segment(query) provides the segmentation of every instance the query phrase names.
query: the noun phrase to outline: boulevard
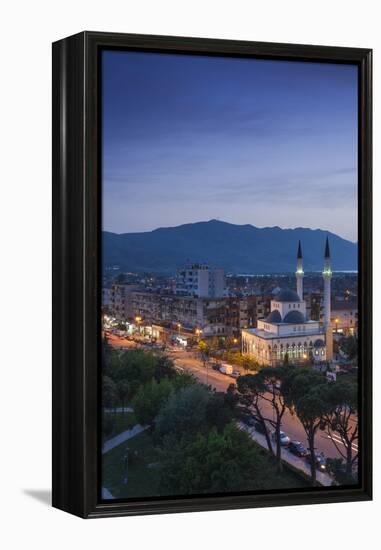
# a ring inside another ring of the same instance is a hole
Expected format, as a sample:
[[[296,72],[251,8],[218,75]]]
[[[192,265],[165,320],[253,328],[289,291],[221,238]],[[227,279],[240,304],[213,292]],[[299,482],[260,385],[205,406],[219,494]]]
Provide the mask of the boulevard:
[[[165,351],[165,354],[172,359],[176,367],[190,373],[200,382],[209,385],[218,392],[225,392],[231,384],[236,384],[235,378],[221,373],[213,369],[210,362],[204,365],[197,351],[188,351],[179,346],[168,346]],[[282,430],[293,440],[300,441],[306,448],[308,447],[304,429],[298,418],[286,410],[282,420]],[[316,437],[316,448],[317,452],[323,452],[327,458],[342,458],[327,432],[318,430]],[[129,340],[114,334],[108,334],[108,341],[111,346],[120,349],[145,349],[150,350],[150,348],[144,344],[144,340],[138,341]],[[273,412],[271,404],[262,399],[262,407],[263,415],[268,418],[273,418]],[[340,449],[343,445],[338,435],[333,437]],[[246,373],[238,367],[234,368],[240,371],[242,375]],[[357,445],[353,444],[353,448],[357,453]]]

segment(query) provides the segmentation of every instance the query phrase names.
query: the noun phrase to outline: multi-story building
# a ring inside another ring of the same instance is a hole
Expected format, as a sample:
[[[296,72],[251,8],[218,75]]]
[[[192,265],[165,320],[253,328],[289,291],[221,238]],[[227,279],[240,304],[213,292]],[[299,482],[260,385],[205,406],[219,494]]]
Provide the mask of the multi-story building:
[[[331,312],[331,323],[334,333],[340,333],[346,336],[357,334],[358,326],[358,307],[357,302],[342,300],[337,300],[332,303]]]
[[[219,268],[212,268],[205,264],[189,264],[178,270],[176,277],[176,294],[181,295],[193,296],[201,298],[219,298],[225,296],[225,277],[224,270]]]
[[[145,292],[133,292],[131,297],[132,301],[132,317],[139,316],[146,323],[170,327],[175,327],[180,325],[183,330],[193,331],[197,329],[202,330],[203,337],[239,335],[241,329],[256,324],[258,318],[269,312],[270,302],[269,298],[253,296],[237,297],[205,298],[190,296],[181,296],[173,294],[164,294]]]
[[[106,299],[107,296],[109,313],[118,320],[125,321],[132,317],[133,313],[132,294],[139,289],[139,285],[127,284],[122,284],[118,283],[112,285],[108,292],[104,294]]]
[[[112,292],[112,291],[111,287],[106,287],[106,286],[102,288],[102,306],[103,310],[108,312],[111,310],[112,302],[111,298]]]
[[[241,329],[252,327],[257,325],[257,320],[267,315],[270,311],[270,297],[264,296],[248,295],[250,296],[232,297],[226,298],[226,319],[225,321],[230,330],[228,330],[229,334],[234,334],[239,335]]]
[[[137,316],[141,317],[143,322],[158,325],[171,326],[175,327],[180,325],[182,329],[190,331],[197,329],[202,330],[205,337],[216,335],[224,335],[228,334],[226,322],[226,298],[199,298],[191,296],[180,296],[172,294],[164,294],[141,292],[134,292],[132,296],[132,317]]]

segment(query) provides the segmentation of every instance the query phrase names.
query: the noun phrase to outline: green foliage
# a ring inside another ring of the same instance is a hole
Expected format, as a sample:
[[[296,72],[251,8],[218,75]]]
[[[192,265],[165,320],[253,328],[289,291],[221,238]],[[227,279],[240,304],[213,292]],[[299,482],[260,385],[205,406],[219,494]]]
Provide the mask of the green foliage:
[[[102,381],[102,400],[103,406],[107,408],[111,408],[115,407],[117,400],[117,390],[115,382],[108,376],[103,376]]]
[[[114,381],[117,385],[122,381],[128,381],[129,385],[128,397],[131,398],[136,392],[140,385],[147,383],[154,377],[156,367],[159,361],[158,357],[151,353],[148,353],[142,350],[131,350],[125,351],[107,350],[104,360],[103,372]]]
[[[214,392],[216,393],[211,393],[206,407],[206,415],[205,420],[208,426],[213,427],[218,431],[222,431],[227,424],[232,421],[233,417],[234,407],[232,407],[232,401],[226,398],[226,394],[222,392]]]
[[[197,381],[191,373],[186,372],[182,372],[180,373],[176,373],[176,377],[172,379],[171,380],[175,391],[197,384],[199,383]]]
[[[102,434],[104,439],[108,439],[112,434],[114,430],[115,420],[114,421],[114,416],[110,414],[104,414],[102,418]]]
[[[246,433],[239,430],[233,425],[229,423],[220,434],[215,428],[204,434],[198,433],[190,442],[186,437],[174,445],[173,439],[169,438],[166,442],[161,453],[162,475],[160,486],[162,491],[182,494],[224,492],[245,490],[260,489],[264,487],[264,475],[265,463],[257,448]]]
[[[343,459],[339,458],[331,459],[333,458],[327,458],[327,465],[331,474],[334,479],[336,484],[341,485],[352,485],[358,482],[356,478],[353,474],[348,474]]]
[[[237,388],[240,394],[244,396],[252,397],[261,395],[267,391],[264,380],[261,376],[257,375],[247,374],[249,375],[240,376],[237,380]]]
[[[132,381],[136,381],[138,383],[145,383],[151,380],[154,376],[156,367],[159,359],[152,353],[141,350],[129,350],[121,354],[120,361],[120,367],[116,373],[116,378],[119,379],[126,378]]]
[[[123,407],[126,402],[129,396],[130,389],[130,385],[127,379],[118,379],[116,383],[116,388],[118,400],[121,404]]]
[[[177,373],[174,367],[173,361],[165,355],[161,355],[159,356],[155,356],[156,361],[154,373],[154,378],[158,381],[165,377],[168,378],[173,379],[177,377]]]
[[[168,399],[174,390],[174,386],[169,379],[165,378],[158,382],[154,379],[140,387],[132,402],[132,404],[137,420],[143,425],[148,425],[152,423],[161,408]]]
[[[340,343],[340,348],[343,353],[347,356],[349,360],[353,360],[357,359],[358,353],[358,342],[356,337],[354,336],[350,336],[342,339]]]
[[[190,435],[206,428],[206,417],[207,405],[211,395],[207,388],[199,384],[195,384],[184,388],[176,393],[172,394],[160,411],[155,421],[156,427],[155,429],[156,437],[162,437],[169,433],[171,433],[177,437],[181,437],[184,433]]]
[[[339,378],[337,382],[328,386],[327,397],[327,402],[331,405],[332,409],[336,411],[343,407],[351,409],[352,414],[356,412],[358,407],[358,387],[357,382],[350,379],[348,380],[343,380]]]
[[[204,340],[200,340],[198,343],[198,350],[203,354],[208,355],[210,350],[208,345],[206,341]]]

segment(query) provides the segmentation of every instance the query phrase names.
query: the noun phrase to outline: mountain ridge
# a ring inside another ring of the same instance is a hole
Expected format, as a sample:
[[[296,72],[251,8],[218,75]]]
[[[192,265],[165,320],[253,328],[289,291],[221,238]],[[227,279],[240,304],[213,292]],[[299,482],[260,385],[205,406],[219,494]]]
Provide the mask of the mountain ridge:
[[[291,229],[283,229],[278,226],[260,228],[250,224],[238,225],[218,220],[210,220],[169,227],[162,227],[146,232],[124,233],[102,232],[103,248],[103,266],[119,265],[122,270],[138,272],[174,273],[178,267],[189,261],[204,263],[224,268],[226,272],[239,273],[280,273],[294,270],[298,240],[302,241],[305,271],[315,271],[322,268],[324,244],[327,235],[330,241],[333,270],[357,270],[357,244],[326,230],[299,227]]]

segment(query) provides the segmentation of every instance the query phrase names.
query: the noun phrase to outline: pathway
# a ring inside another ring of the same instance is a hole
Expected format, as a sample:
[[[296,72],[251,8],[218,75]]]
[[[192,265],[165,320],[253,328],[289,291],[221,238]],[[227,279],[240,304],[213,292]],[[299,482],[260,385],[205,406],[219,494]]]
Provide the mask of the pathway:
[[[149,426],[143,426],[137,423],[134,427],[115,436],[104,443],[102,451],[102,455],[124,442],[128,440],[147,429]]]

